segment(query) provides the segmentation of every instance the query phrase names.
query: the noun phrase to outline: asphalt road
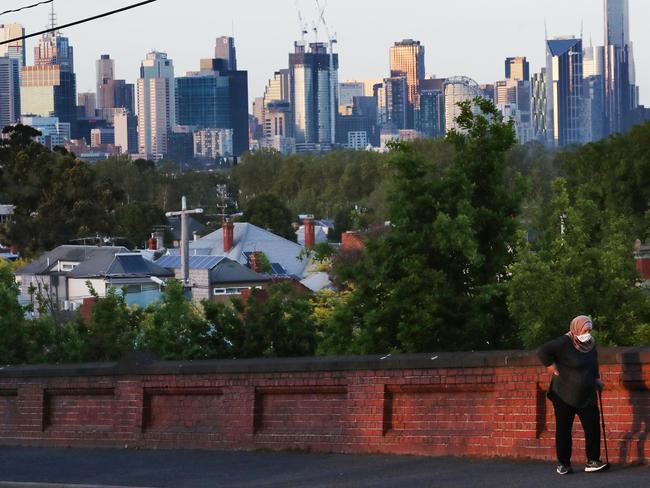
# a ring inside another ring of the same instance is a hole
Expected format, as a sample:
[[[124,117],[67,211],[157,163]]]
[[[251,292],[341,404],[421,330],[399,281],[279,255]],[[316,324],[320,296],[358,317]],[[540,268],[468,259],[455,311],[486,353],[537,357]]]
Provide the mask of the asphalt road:
[[[431,458],[407,456],[251,452],[193,451],[38,448],[0,447],[0,488],[12,486],[24,488],[59,488],[71,485],[94,485],[157,488],[169,487],[208,488],[223,487],[236,488],[307,487],[393,487],[398,488],[437,487],[470,488],[549,487],[555,484],[563,488],[584,487],[594,488],[605,487],[646,488],[650,486],[650,467],[616,467],[606,472],[588,474],[580,471],[568,476],[556,475],[553,463],[499,460],[474,460],[458,458]],[[574,463],[574,469],[583,467]]]

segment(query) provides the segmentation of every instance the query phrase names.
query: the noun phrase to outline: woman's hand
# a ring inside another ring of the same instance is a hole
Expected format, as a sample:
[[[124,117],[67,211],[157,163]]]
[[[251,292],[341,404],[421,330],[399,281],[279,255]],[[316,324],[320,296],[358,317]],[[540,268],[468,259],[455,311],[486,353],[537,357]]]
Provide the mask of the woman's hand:
[[[554,362],[553,364],[552,364],[546,368],[548,372],[554,376],[559,376],[560,374]]]

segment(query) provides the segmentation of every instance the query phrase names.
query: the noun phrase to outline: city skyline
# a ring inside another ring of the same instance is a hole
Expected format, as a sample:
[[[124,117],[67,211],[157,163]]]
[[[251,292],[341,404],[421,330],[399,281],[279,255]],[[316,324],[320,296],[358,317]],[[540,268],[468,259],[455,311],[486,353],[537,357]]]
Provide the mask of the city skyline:
[[[492,83],[503,78],[503,62],[506,57],[527,56],[532,73],[545,65],[544,24],[545,18],[549,38],[565,35],[579,36],[582,22],[584,46],[603,43],[604,17],[602,0],[576,0],[567,5],[557,0],[542,2],[531,0],[500,0],[500,10],[476,0],[460,0],[444,7],[445,13],[435,10],[442,2],[403,1],[399,12],[383,10],[376,7],[388,2],[359,0],[354,3],[330,0],[325,13],[329,28],[337,32],[340,61],[339,81],[387,76],[389,69],[389,48],[397,41],[407,38],[419,40],[426,49],[425,76],[468,76],[480,83]],[[152,49],[164,52],[173,60],[177,77],[196,69],[197,60],[211,55],[216,37],[234,33],[237,50],[238,64],[249,72],[249,101],[261,96],[268,81],[276,70],[287,66],[288,56],[300,34],[295,2],[280,0],[271,4],[258,0],[250,0],[199,15],[189,9],[177,10],[171,0],[161,0],[145,7],[63,31],[75,48],[75,65],[78,92],[93,91],[96,84],[95,62],[104,53],[116,61],[116,76],[132,84],[137,78],[141,59]],[[650,106],[650,63],[643,63],[644,53],[650,49],[650,35],[642,27],[643,12],[650,13],[650,6],[639,0],[631,0],[630,30],[636,56],[637,83],[640,88],[640,102]],[[109,0],[101,2],[82,2],[78,0],[55,1],[58,24],[130,4],[128,0]],[[1,23],[21,22],[28,33],[40,30],[47,22],[49,5],[2,17]],[[315,18],[315,2],[300,0],[304,21]],[[138,36],[117,42],[113,41],[116,32],[141,32]],[[28,39],[27,44],[27,65],[33,63],[32,51],[39,39]],[[423,15],[405,15],[411,14],[421,8]],[[318,40],[326,40],[323,28]],[[307,40],[313,40],[313,33],[308,33]],[[512,37],[524,32],[526,36]]]

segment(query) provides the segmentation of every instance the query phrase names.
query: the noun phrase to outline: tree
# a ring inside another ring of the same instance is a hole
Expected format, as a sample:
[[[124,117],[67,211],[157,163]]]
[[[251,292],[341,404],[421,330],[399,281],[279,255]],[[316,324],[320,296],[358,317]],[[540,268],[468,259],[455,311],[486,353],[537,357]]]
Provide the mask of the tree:
[[[24,361],[26,355],[24,339],[25,311],[18,301],[19,290],[14,281],[12,268],[10,264],[4,260],[0,260],[0,312],[0,336],[2,339],[0,342],[0,364],[10,364]]]
[[[272,194],[260,194],[248,201],[244,209],[244,221],[248,222],[264,229],[266,229],[289,240],[295,241],[296,237],[292,225],[292,214],[279,198]]]
[[[512,125],[504,120],[492,102],[478,99],[461,104],[461,114],[458,119],[461,131],[451,133],[434,159],[424,156],[415,145],[401,144],[394,147],[391,160],[394,172],[394,185],[389,195],[390,230],[379,237],[367,240],[363,259],[353,267],[352,278],[354,289],[348,302],[353,324],[358,324],[359,332],[347,334],[359,343],[359,350],[374,353],[480,349],[506,347],[516,344],[506,304],[507,269],[512,262],[518,227],[517,217],[524,192],[523,182],[519,178],[513,183],[507,181],[506,153],[516,141]]]
[[[244,324],[236,345],[239,350],[239,357],[276,357],[309,356],[313,355],[316,349],[316,329],[311,317],[311,309],[307,298],[299,295],[290,284],[285,283],[273,285],[268,291],[253,290],[246,301],[234,300],[235,309],[242,315]]]
[[[519,334],[525,346],[531,348],[565,332],[572,318],[580,314],[591,314],[599,341],[611,345],[631,345],[648,344],[647,332],[650,328],[650,297],[638,286],[639,280],[632,255],[631,218],[608,210],[600,210],[596,202],[577,194],[571,198],[566,180],[559,178],[554,184],[552,201],[539,218],[540,236],[533,244],[522,238],[516,261],[511,268],[512,273],[508,301],[510,311],[519,325]]]

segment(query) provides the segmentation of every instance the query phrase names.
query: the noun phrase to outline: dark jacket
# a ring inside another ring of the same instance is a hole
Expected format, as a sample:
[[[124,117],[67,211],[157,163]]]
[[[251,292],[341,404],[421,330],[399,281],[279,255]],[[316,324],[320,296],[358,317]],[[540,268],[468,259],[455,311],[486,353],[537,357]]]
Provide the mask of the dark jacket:
[[[597,400],[596,393],[596,381],[599,377],[598,358],[596,348],[586,353],[578,351],[574,346],[571,337],[563,335],[542,345],[538,350],[538,355],[543,364],[548,367],[555,362],[560,376],[553,376],[548,395],[551,400],[556,396],[573,407],[580,408],[596,404]]]

